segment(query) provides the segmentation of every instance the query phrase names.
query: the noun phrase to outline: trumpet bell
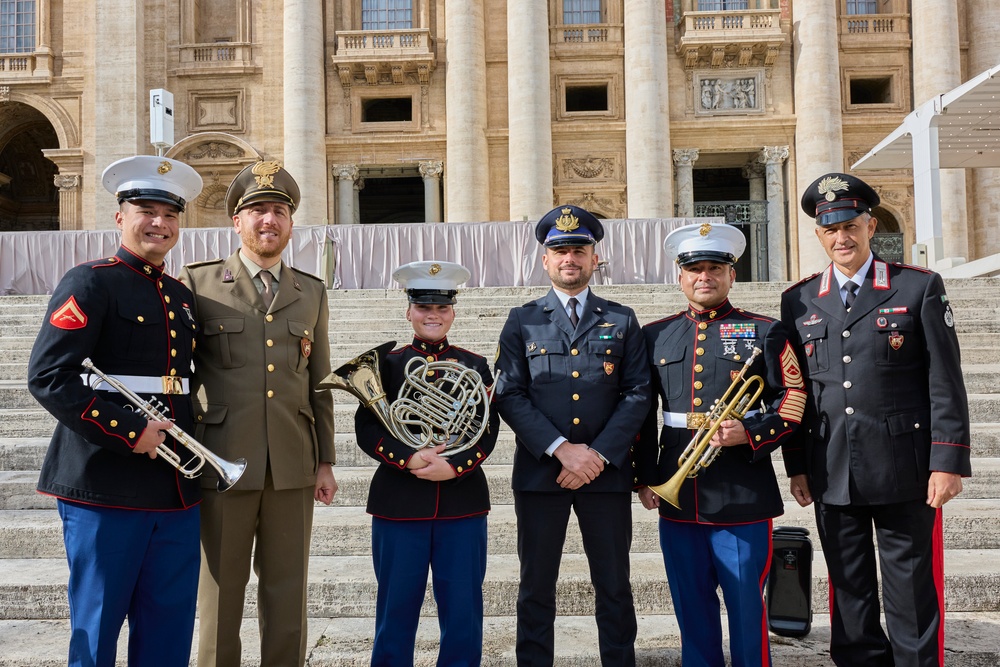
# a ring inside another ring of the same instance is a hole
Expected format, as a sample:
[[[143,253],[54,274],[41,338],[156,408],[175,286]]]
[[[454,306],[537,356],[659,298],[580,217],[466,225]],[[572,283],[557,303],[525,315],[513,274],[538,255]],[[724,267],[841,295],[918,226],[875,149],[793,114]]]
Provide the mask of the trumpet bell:
[[[218,471],[218,478],[217,489],[220,493],[226,491],[233,487],[244,473],[247,466],[247,461],[241,457],[231,462],[219,457],[215,457],[216,461],[210,465]]]

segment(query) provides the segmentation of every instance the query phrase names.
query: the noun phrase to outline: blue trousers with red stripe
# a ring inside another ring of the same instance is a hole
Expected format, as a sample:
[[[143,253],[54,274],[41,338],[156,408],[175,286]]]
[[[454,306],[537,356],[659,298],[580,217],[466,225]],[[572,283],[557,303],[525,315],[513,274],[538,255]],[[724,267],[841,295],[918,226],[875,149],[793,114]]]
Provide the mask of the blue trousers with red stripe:
[[[376,607],[376,629],[371,663],[373,667],[413,667],[416,634],[430,567],[440,630],[438,665],[452,667],[475,667],[481,663],[483,635],[483,586],[487,562],[487,514],[455,519],[390,520],[373,517],[372,526],[373,561],[378,587]]]
[[[58,504],[70,572],[68,592],[70,610],[71,634],[68,665],[72,667],[114,667],[118,638],[127,616],[129,622],[128,665],[135,667],[188,667],[194,623],[200,560],[199,507],[173,511],[151,511],[100,507],[59,500]]]
[[[731,659],[733,667],[757,667],[771,665],[766,611],[763,596],[771,560],[771,520],[735,525],[711,525],[670,521],[660,518],[659,535],[672,599],[681,635],[683,667],[725,667],[718,587],[722,589],[729,621]]]

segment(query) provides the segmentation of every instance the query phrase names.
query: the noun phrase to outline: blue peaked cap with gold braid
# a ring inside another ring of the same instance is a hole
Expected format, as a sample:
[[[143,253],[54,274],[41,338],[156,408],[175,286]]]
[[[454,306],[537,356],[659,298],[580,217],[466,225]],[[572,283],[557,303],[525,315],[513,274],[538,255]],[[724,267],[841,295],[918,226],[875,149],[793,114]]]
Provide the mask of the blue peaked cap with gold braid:
[[[563,246],[579,246],[594,245],[604,237],[604,229],[599,219],[587,210],[573,205],[562,205],[551,210],[540,219],[535,228],[535,236],[539,243],[548,248]]]

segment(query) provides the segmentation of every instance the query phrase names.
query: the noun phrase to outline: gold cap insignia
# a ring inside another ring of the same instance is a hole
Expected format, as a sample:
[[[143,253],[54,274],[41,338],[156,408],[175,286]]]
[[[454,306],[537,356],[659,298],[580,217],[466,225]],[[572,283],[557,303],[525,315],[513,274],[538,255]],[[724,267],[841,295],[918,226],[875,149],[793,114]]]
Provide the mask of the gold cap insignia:
[[[430,266],[429,270],[429,274],[433,276],[438,274],[441,270],[441,266],[440,265],[435,263]]]
[[[259,188],[268,188],[273,187],[273,175],[281,169],[281,164],[277,161],[259,161],[252,167],[251,171],[255,176],[255,180]]]
[[[164,160],[160,164],[157,169],[158,173],[162,175],[167,173],[172,170],[172,166],[169,161]]]
[[[572,215],[572,208],[563,208],[561,211],[562,215],[556,220],[555,225],[556,229],[562,232],[568,232],[573,231],[579,228],[579,219],[575,216]]]
[[[705,223],[700,226],[699,232],[701,236],[707,236],[711,231],[712,227],[710,223]]]
[[[830,202],[835,201],[837,197],[836,192],[841,191],[847,191],[849,188],[849,183],[838,177],[828,177],[821,180],[817,187],[818,192],[825,195],[826,200]]]

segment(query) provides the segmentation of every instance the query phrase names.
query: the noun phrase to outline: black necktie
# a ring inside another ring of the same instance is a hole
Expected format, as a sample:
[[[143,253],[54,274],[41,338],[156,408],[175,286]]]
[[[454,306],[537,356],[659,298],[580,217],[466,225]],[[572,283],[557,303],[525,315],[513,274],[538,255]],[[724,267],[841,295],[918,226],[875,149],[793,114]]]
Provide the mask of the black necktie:
[[[265,306],[268,310],[274,298],[273,285],[273,275],[268,270],[264,270],[259,273],[263,286],[261,293]]]
[[[579,321],[579,317],[577,313],[577,306],[579,302],[575,297],[570,297],[568,301],[569,313],[570,321],[574,328],[578,325]]]
[[[844,285],[846,291],[845,300],[845,305],[848,311],[850,310],[855,300],[857,291],[859,286],[852,281],[848,280]]]

